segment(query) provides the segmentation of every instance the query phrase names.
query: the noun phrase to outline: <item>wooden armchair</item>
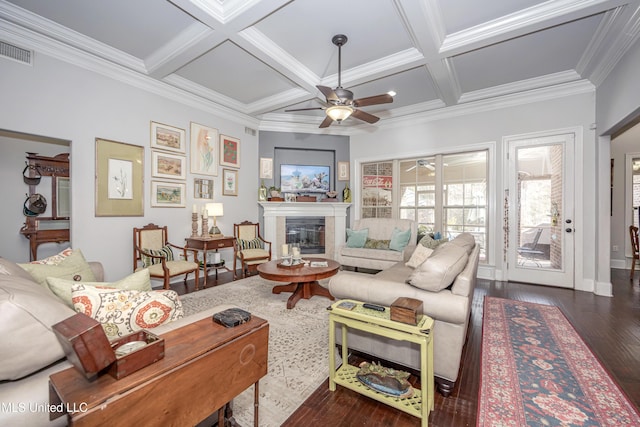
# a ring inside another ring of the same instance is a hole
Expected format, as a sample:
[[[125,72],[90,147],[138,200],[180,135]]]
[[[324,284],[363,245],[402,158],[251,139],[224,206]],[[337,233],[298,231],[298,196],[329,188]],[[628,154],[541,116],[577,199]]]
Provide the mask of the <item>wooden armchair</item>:
[[[639,234],[638,236],[639,231],[638,227],[632,226],[629,227],[629,230],[633,253],[632,254],[631,266],[630,279],[633,280],[635,269],[636,262],[640,261],[639,244]]]
[[[259,223],[252,223],[249,221],[245,221],[239,224],[234,224],[234,266],[233,264],[234,280],[236,275],[236,261],[240,260],[242,271],[242,277],[245,278],[247,271],[256,269],[258,265],[271,260],[271,242],[266,241],[261,237]]]
[[[144,268],[148,268],[151,278],[163,279],[163,289],[169,289],[170,282],[170,278],[183,274],[185,275],[184,279],[185,285],[189,273],[194,272],[195,276],[196,289],[197,289],[199,278],[199,266],[197,262],[188,261],[187,255],[187,251],[193,252],[193,259],[197,261],[197,251],[178,246],[168,242],[168,237],[167,226],[159,226],[151,223],[141,228],[133,228],[133,270],[137,271]],[[184,259],[174,259],[173,248],[180,250]]]

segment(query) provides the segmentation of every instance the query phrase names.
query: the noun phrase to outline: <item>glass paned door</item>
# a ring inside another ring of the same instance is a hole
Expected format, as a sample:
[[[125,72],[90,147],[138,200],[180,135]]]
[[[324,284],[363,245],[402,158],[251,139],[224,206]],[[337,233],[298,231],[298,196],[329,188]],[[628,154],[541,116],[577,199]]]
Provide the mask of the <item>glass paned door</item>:
[[[574,227],[573,220],[573,175],[571,166],[573,162],[573,134],[509,142],[509,213],[508,280],[545,284],[564,287],[573,287],[573,240]]]

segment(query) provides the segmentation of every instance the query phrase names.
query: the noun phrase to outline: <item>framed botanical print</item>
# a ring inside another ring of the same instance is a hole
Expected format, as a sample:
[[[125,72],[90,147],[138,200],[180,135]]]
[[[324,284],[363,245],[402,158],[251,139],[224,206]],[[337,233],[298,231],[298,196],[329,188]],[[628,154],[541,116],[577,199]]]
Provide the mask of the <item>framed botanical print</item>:
[[[151,207],[176,207],[181,208],[185,207],[185,197],[186,187],[185,183],[173,182],[151,181]]]
[[[177,179],[182,180],[186,179],[186,169],[185,165],[187,157],[164,152],[152,150],[152,176],[162,178]]]
[[[349,181],[350,177],[350,173],[349,162],[343,162],[339,161],[338,164],[338,180],[341,181]]]
[[[273,179],[273,159],[271,158],[260,158],[260,179]]]
[[[190,131],[190,155],[191,173],[196,174],[203,175],[218,176],[218,133],[217,129],[191,122]]]
[[[144,176],[143,162],[144,158],[144,147],[119,142],[96,138],[96,193],[95,216],[144,216],[144,196],[143,192]]]
[[[152,149],[156,149],[186,154],[186,144],[185,137],[186,133],[184,129],[179,128],[154,122],[151,122],[151,142],[150,144]]]
[[[223,181],[222,179],[223,189],[222,194],[229,196],[238,196],[238,171],[229,169],[223,169]]]
[[[224,135],[220,135],[220,165],[229,167],[240,168],[240,139]]]

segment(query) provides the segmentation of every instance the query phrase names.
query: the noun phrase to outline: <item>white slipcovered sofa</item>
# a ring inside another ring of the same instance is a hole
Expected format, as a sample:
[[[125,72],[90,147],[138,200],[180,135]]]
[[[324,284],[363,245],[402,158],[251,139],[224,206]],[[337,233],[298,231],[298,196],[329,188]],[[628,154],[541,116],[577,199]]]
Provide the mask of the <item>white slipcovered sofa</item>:
[[[0,372],[0,403],[3,405],[0,412],[0,426],[67,426],[67,417],[63,416],[50,421],[47,406],[49,402],[49,376],[73,365],[67,360],[51,326],[75,314],[75,311],[66,305],[49,290],[37,283],[32,276],[15,263],[0,257],[0,358],[2,365]],[[215,313],[231,307],[231,305],[220,305],[149,330],[160,335],[198,320],[211,316]],[[102,264],[90,261],[89,265],[96,280],[102,282],[104,275]]]
[[[401,251],[386,249],[358,248],[348,247],[346,243],[337,248],[336,253],[336,259],[341,265],[379,270],[386,269],[403,260],[407,260],[415,248],[417,239],[417,226],[415,221],[404,219],[376,218],[368,218],[355,221],[352,230],[359,230],[368,229],[368,238],[378,240],[390,240],[394,229],[396,228],[403,231],[410,229],[411,233],[408,245]]]
[[[398,297],[407,297],[422,300],[424,313],[435,319],[433,334],[434,346],[434,372],[438,389],[444,396],[448,396],[452,391],[458,376],[462,352],[466,339],[476,279],[480,249],[472,235],[463,233],[451,241],[439,245],[424,262],[415,268],[411,268],[401,261],[375,275],[345,271],[340,272],[330,280],[328,287],[332,295],[337,299],[352,299],[381,305],[389,307]],[[393,340],[359,331],[349,331],[348,340],[349,348],[364,353],[411,368],[419,370],[420,366],[419,349],[415,344]],[[335,334],[339,339],[341,334]]]

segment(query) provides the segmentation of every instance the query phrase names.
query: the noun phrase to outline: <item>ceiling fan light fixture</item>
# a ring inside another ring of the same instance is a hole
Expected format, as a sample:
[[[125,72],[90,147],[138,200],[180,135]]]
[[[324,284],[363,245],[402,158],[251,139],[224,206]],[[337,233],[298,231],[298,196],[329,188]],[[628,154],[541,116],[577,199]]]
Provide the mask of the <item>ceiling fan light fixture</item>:
[[[335,121],[340,122],[345,119],[349,117],[353,112],[353,108],[349,106],[340,105],[336,105],[327,108],[325,113]]]

